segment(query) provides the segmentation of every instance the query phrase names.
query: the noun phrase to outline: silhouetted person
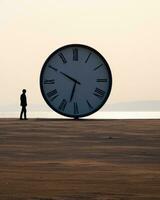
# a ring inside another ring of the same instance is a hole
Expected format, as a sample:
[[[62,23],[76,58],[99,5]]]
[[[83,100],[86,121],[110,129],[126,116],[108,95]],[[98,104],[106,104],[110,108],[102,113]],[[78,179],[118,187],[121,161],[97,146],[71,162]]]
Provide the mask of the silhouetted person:
[[[25,95],[26,91],[24,88],[22,91],[22,93],[20,97],[21,104],[20,104],[22,107],[20,115],[20,120],[22,120],[23,119],[22,116],[24,113],[24,118],[26,121],[27,119],[26,115],[27,109],[26,111],[27,102],[26,93]]]

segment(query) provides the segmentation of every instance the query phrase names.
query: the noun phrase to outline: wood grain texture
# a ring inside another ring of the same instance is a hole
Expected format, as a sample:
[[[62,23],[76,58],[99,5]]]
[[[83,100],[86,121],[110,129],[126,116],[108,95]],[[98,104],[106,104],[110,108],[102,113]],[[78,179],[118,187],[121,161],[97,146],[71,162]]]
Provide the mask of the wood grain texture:
[[[0,200],[160,200],[160,120],[63,120],[41,119],[31,119],[27,121],[20,121],[17,119],[0,119]]]

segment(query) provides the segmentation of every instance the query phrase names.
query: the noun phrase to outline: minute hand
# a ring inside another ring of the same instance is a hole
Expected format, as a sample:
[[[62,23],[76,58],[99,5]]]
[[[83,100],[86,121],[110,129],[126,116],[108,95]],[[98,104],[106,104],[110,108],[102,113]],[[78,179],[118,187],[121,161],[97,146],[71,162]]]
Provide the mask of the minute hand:
[[[73,87],[70,99],[70,103],[72,101],[75,90],[76,86],[76,82],[75,82]]]
[[[78,84],[82,84],[80,82],[73,78],[62,72],[59,72],[71,80]]]

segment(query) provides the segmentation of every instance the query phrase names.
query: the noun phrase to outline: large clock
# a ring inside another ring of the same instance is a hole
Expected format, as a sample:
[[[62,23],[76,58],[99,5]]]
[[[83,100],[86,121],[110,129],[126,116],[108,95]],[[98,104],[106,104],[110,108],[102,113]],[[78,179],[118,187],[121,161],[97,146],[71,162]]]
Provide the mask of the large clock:
[[[112,83],[112,77],[110,68],[107,62],[103,56],[96,50],[88,46],[79,44],[70,44],[62,47],[53,52],[47,59],[44,64],[41,71],[40,78],[40,86],[43,97],[47,103],[53,110],[62,115],[75,118],[84,117],[94,113],[100,109],[104,104],[108,98],[110,94]]]

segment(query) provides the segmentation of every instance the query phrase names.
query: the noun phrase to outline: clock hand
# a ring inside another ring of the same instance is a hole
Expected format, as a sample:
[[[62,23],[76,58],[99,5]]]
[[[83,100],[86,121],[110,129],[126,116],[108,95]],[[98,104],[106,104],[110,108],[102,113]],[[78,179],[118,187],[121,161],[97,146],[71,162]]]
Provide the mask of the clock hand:
[[[76,86],[76,82],[75,82],[73,87],[70,99],[70,103],[72,101],[75,90]]]
[[[62,72],[59,72],[71,80],[78,84],[82,84],[80,82],[73,78]]]

